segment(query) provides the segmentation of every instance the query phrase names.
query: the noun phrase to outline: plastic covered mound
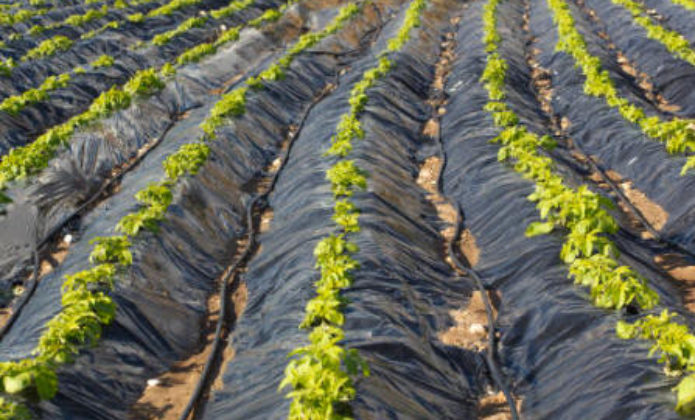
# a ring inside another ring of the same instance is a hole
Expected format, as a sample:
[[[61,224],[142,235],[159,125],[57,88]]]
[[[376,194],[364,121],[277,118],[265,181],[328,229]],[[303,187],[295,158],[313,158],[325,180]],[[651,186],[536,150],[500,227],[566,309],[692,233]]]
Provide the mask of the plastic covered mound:
[[[372,371],[368,376],[355,376],[349,411],[355,419],[512,419],[508,409],[492,417],[482,400],[501,390],[488,360],[494,359],[523,419],[677,419],[675,387],[681,378],[667,375],[647,341],[619,339],[614,328],[619,319],[638,320],[633,308],[608,310],[591,305],[588,289],[574,284],[560,255],[566,232],[526,237],[527,225],[540,219],[535,204],[527,199],[535,185],[498,159],[499,144],[490,143],[500,132],[485,107],[490,98],[480,79],[487,64],[482,13],[486,1],[429,0],[403,48],[389,55],[392,69],[367,90],[368,102],[359,116],[364,132],[348,156],[367,175],[367,187],[350,198],[359,210],[359,230],[348,235],[358,247],[352,285],[343,291],[344,348],[356,349]],[[280,387],[291,351],[309,343],[308,330],[299,328],[319,277],[314,249],[319,241],[335,231],[333,191],[325,173],[337,159],[325,156],[342,116],[350,110],[350,94],[405,22],[408,0],[367,1],[349,24],[297,55],[283,76],[248,91],[243,115],[228,117],[217,131],[204,166],[177,183],[163,222],[132,239],[133,264],[118,276],[110,295],[117,307],[114,321],[70,363],[58,366],[58,395],[42,401],[30,393],[0,392],[0,397],[21,402],[39,419],[175,419],[198,383],[204,389],[190,418],[220,420],[288,418],[291,401]],[[0,362],[29,359],[49,321],[61,311],[64,276],[89,268],[94,238],[115,235],[120,218],[142,207],[134,194],[163,178],[165,158],[203,135],[200,126],[220,98],[273,64],[303,35],[326,27],[346,1],[296,1],[277,21],[241,30],[239,38],[196,63],[182,64],[155,95],[139,97],[128,106],[77,130],[42,170],[8,183],[1,193],[12,201],[0,207]],[[497,9],[500,56],[508,63],[505,101],[532,133],[555,136],[559,147],[545,153],[570,187],[585,186],[616,204],[610,211],[621,227],[611,238],[620,252],[619,262],[636,270],[660,296],[660,307],[674,312],[692,330],[692,279],[658,263],[663,255],[678,255],[684,271],[695,267],[695,175],[679,173],[688,156],[670,154],[600,98],[585,94],[583,75],[570,55],[556,50],[557,30],[546,0],[502,0]],[[75,40],[73,47],[49,57],[22,62],[0,79],[0,101],[40,85],[44,78],[84,66],[89,69],[15,115],[0,111],[0,155],[31,143],[46,130],[86,110],[101,93],[124,83],[138,71],[170,62],[185,51],[284,4],[278,0],[260,0],[238,12],[186,31],[162,47],[150,44],[153,37],[230,3],[222,0],[203,0],[142,24],[126,19],[130,13],[147,12],[170,2],[159,0],[110,9],[108,15],[80,27],[60,27],[35,36],[27,32],[34,24],[49,25],[97,7],[77,0],[61,3],[52,11],[2,28],[1,57],[18,59],[45,39],[61,34]],[[620,94],[659,118],[695,118],[694,66],[677,58],[635,24],[627,10],[608,1],[566,0],[591,53],[598,57]],[[471,272],[478,274],[495,302],[494,351],[444,343],[441,335],[458,323],[454,314],[468,306],[478,289]],[[578,149],[627,182],[665,216],[656,238],[645,234],[619,196],[609,191],[575,154]],[[695,14],[667,0],[649,0],[643,3],[665,18],[661,24],[695,42]],[[177,384],[161,379],[209,351],[219,315],[228,320],[220,335],[224,347],[203,379],[200,365],[184,374],[189,380]],[[454,268],[445,231],[465,229],[474,239],[479,256],[466,273]],[[431,183],[460,214],[455,228],[419,180],[424,162],[435,155],[443,167]],[[652,81],[651,89],[677,108],[660,108],[644,85],[621,67],[623,55]],[[549,74],[551,115],[540,101],[531,57]],[[220,294],[221,282],[232,266],[231,287],[245,292],[242,302]],[[115,19],[123,23],[84,41],[79,36]],[[91,68],[88,64],[104,53],[116,59],[113,67]],[[152,400],[148,393],[159,387],[181,401]],[[211,303],[228,298],[230,313],[216,313]],[[234,262],[248,246],[251,251],[241,267]],[[277,177],[265,197],[263,188],[274,173]],[[23,34],[20,40],[9,40],[11,32]],[[16,7],[37,8],[26,0]]]

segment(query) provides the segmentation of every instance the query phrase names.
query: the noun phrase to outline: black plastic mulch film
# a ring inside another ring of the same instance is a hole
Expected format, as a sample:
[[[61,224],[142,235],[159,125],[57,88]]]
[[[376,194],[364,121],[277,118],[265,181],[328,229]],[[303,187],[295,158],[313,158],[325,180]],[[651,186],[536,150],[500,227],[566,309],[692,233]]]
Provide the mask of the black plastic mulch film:
[[[338,81],[337,89],[311,109],[268,202],[274,214],[270,229],[259,237],[261,249],[240,278],[248,289],[248,301],[230,336],[235,355],[221,370],[222,387],[210,395],[202,419],[281,419],[287,416],[289,401],[277,390],[290,350],[305,343],[306,332],[298,330],[306,302],[315,294],[314,244],[332,230],[330,184],[323,178],[330,161],[322,157],[340,116],[348,109],[348,93],[403,21],[404,2],[381,3],[384,21],[392,13],[370,47],[353,54],[300,54],[283,80],[249,95],[246,114],[220,130],[209,160],[197,176],[185,178],[157,235],[148,233],[134,243],[134,265],[119,279],[113,296],[119,313],[98,344],[61,369],[58,397],[31,407],[43,419],[124,419],[147,382],[199,349],[207,299],[246,230],[245,209],[253,194],[253,182],[278,154],[287,127],[296,123],[327,83]],[[355,194],[362,230],[353,237],[360,249],[354,284],[347,292],[345,347],[356,348],[371,366],[371,376],[357,380],[353,412],[357,419],[476,419],[478,401],[491,384],[482,354],[442,344],[436,336],[453,325],[448,312],[464,307],[475,286],[470,279],[458,277],[445,261],[436,211],[416,182],[419,163],[437,147],[420,132],[433,111],[427,102],[443,35],[454,28],[448,19],[461,10],[463,2],[432,1],[405,48],[393,57],[395,68],[369,92],[369,102],[361,118],[366,133],[350,156],[369,173],[367,190]],[[592,307],[584,290],[573,286],[558,255],[562,241],[559,234],[525,238],[524,229],[538,214],[526,197],[533,187],[496,159],[498,146],[488,143],[497,131],[483,108],[488,98],[479,81],[485,62],[482,40],[481,1],[470,2],[458,27],[456,57],[445,86],[449,99],[440,132],[446,161],[442,182],[444,194],[459,204],[481,252],[476,269],[489,287],[502,292],[498,321],[500,366],[521,400],[524,419],[675,419],[673,387],[677,379],[665,377],[643,342],[618,340],[613,329],[618,315]],[[76,239],[63,263],[45,277],[0,346],[0,361],[29,356],[47,320],[58,311],[61,277],[86,267],[90,238],[111,233],[118,220],[137,206],[133,193],[161,177],[161,161],[182,144],[200,136],[198,126],[218,96],[211,93],[238,74],[253,75],[281,53],[284,40],[253,30],[200,65],[185,66],[161,93],[103,121],[100,130],[79,133],[41,177],[7,191],[15,201],[0,220],[2,291],[28,274],[33,245],[100,186],[110,172],[152,139],[163,138],[156,148],[122,180],[119,191],[70,226]],[[693,177],[677,177],[683,158],[667,157],[661,145],[649,141],[603,103],[582,93],[583,79],[568,56],[554,51],[556,36],[545,1],[531,0],[530,21],[541,65],[553,71],[555,111],[571,120],[572,139],[629,179],[671,215],[662,233],[687,248],[695,251],[693,223]],[[0,92],[8,95],[21,79],[27,84],[101,53],[119,54],[127,65],[103,70],[113,81],[78,80],[49,103],[31,107],[22,123],[0,121],[3,139],[15,138],[0,149],[30,141],[30,127],[49,127],[67,105],[88,103],[98,91],[143,67],[160,64],[208,36],[214,28],[206,26],[162,49],[133,53],[122,48],[115,34],[99,36],[67,54],[22,67]],[[500,5],[501,53],[509,63],[508,102],[532,130],[545,135],[548,130],[532,92],[524,52],[527,47],[520,25],[524,3],[516,0]],[[616,239],[626,262],[647,277],[668,308],[683,313],[679,291],[651,264],[652,244],[622,231]],[[639,55],[640,45],[623,45],[655,80],[690,117],[695,101],[678,94],[694,70],[682,66],[683,78],[651,70],[666,56]],[[356,45],[341,31],[314,48],[318,51],[351,51]],[[312,28],[323,25],[335,10],[315,13],[296,5],[291,13],[300,14]],[[245,21],[280,2],[266,1],[229,19],[231,23]],[[150,39],[162,26],[118,31],[118,36]],[[663,0],[646,2],[674,17],[673,28],[680,31],[683,17]],[[364,36],[384,22],[361,17],[351,23]],[[610,25],[609,31],[619,45],[638,29]],[[617,11],[593,0],[587,1],[607,23]],[[559,164],[570,183],[584,182],[572,166]],[[180,15],[162,20],[168,30],[182,20]],[[629,83],[616,80],[621,92],[630,90]],[[585,34],[593,30],[588,23],[579,28]],[[602,52],[602,61],[610,63],[610,52]],[[25,128],[16,138],[7,133]]]
[[[0,78],[0,97],[4,98],[39,86],[46,77],[71,71],[77,66],[86,66],[104,53],[118,61],[114,66],[91,70],[83,74],[72,75],[68,87],[57,89],[49,94],[53,100],[28,106],[16,116],[0,113],[0,151],[4,154],[11,148],[29,143],[46,129],[64,121],[69,117],[85,110],[99,94],[114,85],[120,85],[130,78],[136,71],[150,67],[158,67],[175,58],[188,48],[210,39],[220,24],[213,19],[201,28],[195,28],[162,47],[147,45],[140,49],[130,49],[139,41],[151,41],[154,36],[175,28],[186,19],[202,10],[217,9],[230,3],[223,0],[203,0],[199,3],[174,11],[170,16],[163,15],[148,19],[141,23],[135,23],[124,20],[117,29],[111,29],[91,39],[81,40],[70,33],[70,28],[64,30],[64,34],[74,40],[74,45],[65,52],[42,59],[20,62],[9,77]],[[248,10],[223,21],[237,24],[252,18]],[[159,6],[169,2],[160,0]]]

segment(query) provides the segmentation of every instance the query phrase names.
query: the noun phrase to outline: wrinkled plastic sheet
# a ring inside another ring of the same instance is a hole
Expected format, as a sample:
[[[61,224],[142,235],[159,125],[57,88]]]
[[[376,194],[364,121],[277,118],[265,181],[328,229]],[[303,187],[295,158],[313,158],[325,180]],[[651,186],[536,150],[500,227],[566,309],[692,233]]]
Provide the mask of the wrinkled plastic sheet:
[[[207,60],[204,65],[191,64],[180,69],[174,83],[168,84],[164,90],[151,98],[100,122],[99,127],[78,132],[72,138],[69,147],[63,150],[39,176],[28,181],[18,183],[6,192],[14,201],[4,209],[6,214],[0,217],[0,237],[9,239],[1,245],[6,252],[0,253],[0,288],[7,297],[10,285],[28,277],[33,269],[30,265],[33,247],[58,226],[96,192],[115,169],[135,157],[139,149],[160,139],[186,111],[200,107],[213,100],[209,91],[220,87],[234,75],[252,71],[251,64],[268,57],[269,52],[262,52],[264,44],[270,44],[274,42],[258,35],[257,31],[249,30],[250,35],[240,42],[242,47],[234,49],[231,55],[219,54],[227,63],[218,58]],[[249,9],[246,14],[240,14],[235,19],[251,18],[261,13],[260,9]],[[131,70],[123,67],[114,70],[116,77],[125,75]],[[100,83],[94,83],[84,97],[96,94],[95,87],[99,87]],[[268,8],[280,3],[267,2],[258,4],[260,8]],[[17,229],[24,229],[26,234],[16,235]]]
[[[443,345],[436,336],[453,324],[447,311],[463,307],[472,289],[472,281],[457,277],[443,260],[443,243],[436,221],[436,211],[416,183],[418,154],[425,142],[419,133],[431,110],[425,103],[433,75],[436,53],[448,11],[439,9],[436,20],[426,19],[404,51],[394,56],[395,64],[389,76],[369,90],[369,102],[361,117],[366,137],[358,142],[350,156],[368,175],[368,191],[355,193],[353,200],[360,210],[361,231],[349,236],[361,249],[354,256],[362,266],[354,274],[354,284],[342,294],[350,301],[345,310],[345,347],[357,349],[370,366],[371,376],[356,380],[356,399],[350,404],[356,418],[473,418],[484,380],[485,367],[481,356],[471,351]],[[333,198],[324,174],[333,162],[323,156],[342,114],[350,110],[347,100],[351,88],[361,77],[363,71],[377,64],[373,53],[355,63],[332,94],[313,109],[297,139],[269,202],[274,214],[269,231],[260,237],[261,251],[252,261],[243,279],[248,291],[248,302],[232,334],[233,359],[224,367],[223,388],[214,392],[204,412],[204,419],[285,419],[290,403],[277,388],[288,362],[287,353],[307,343],[307,332],[297,328],[304,315],[306,302],[315,295],[314,284],[318,276],[312,251],[318,241],[336,229],[331,219]],[[403,14],[386,26],[372,52],[381,50],[402,19]]]
[[[690,118],[695,117],[695,91],[692,87],[695,83],[695,66],[674,56],[663,44],[647,37],[646,30],[634,22],[633,18],[629,11],[625,8],[607,1],[585,0],[587,5],[595,11],[601,20],[601,25],[592,24],[604,30],[615,44],[638,69],[648,74],[657,91],[662,94],[670,102],[682,108],[676,115],[683,117]]]
[[[695,179],[692,175],[680,176],[680,171],[685,162],[685,156],[668,154],[662,144],[645,136],[638,126],[627,121],[614,109],[609,107],[603,98],[590,97],[583,92],[584,77],[579,69],[575,67],[573,58],[565,53],[555,51],[557,32],[552,22],[550,13],[544,1],[532,2],[530,28],[537,39],[535,46],[541,50],[538,59],[541,66],[551,71],[553,86],[553,107],[556,114],[567,117],[570,122],[569,135],[586,154],[596,156],[604,168],[614,170],[630,181],[650,199],[662,207],[670,216],[660,232],[663,237],[681,245],[691,251],[695,250]],[[623,95],[635,103],[646,106],[638,97],[630,94],[629,82],[620,75],[612,59],[597,46],[597,36],[591,35],[586,38],[592,52],[601,58],[603,67],[607,70]],[[589,32],[579,13],[573,8],[578,27],[585,35]]]
[[[96,348],[84,351],[75,362],[59,371],[60,389],[56,398],[33,407],[41,418],[122,419],[144,389],[146,380],[167,370],[174,361],[182,359],[199,349],[207,299],[216,286],[215,282],[235,252],[236,241],[245,231],[245,211],[251,192],[248,186],[273,159],[286,129],[324,85],[319,82],[335,72],[334,59],[326,56],[298,62],[292,69],[303,78],[274,86],[251,96],[247,103],[247,113],[217,135],[208,164],[196,176],[185,180],[157,234],[145,234],[134,242],[134,264],[118,281],[113,296],[119,308],[115,322],[104,330],[104,337]],[[144,161],[124,177],[119,193],[103,202],[82,220],[77,238],[64,262],[41,281],[36,292],[0,346],[0,360],[28,357],[47,321],[59,311],[62,276],[86,268],[91,247],[88,242],[96,236],[113,234],[113,228],[121,217],[137,208],[134,193],[162,177],[161,161],[181,145],[200,136],[199,125],[218,96],[204,94],[214,81],[216,87],[236,72],[256,72],[268,58],[269,50],[261,48],[274,45],[269,38],[252,29],[244,33],[239,43],[198,65],[189,66],[177,76],[177,80],[158,97],[107,120],[103,124],[153,124],[163,103],[170,106],[198,100],[203,106],[191,109],[189,115],[168,131],[164,140]],[[98,149],[109,139],[94,135],[84,140]],[[62,155],[61,159],[75,159],[80,155],[74,150]]]
[[[229,3],[223,0],[207,0],[198,5],[178,11],[169,16],[157,16],[144,25],[127,22],[117,29],[111,29],[91,39],[80,41],[67,51],[41,60],[33,60],[21,64],[13,71],[11,77],[0,79],[0,90],[8,95],[17,94],[40,85],[46,77],[71,70],[78,65],[85,66],[104,53],[112,56],[119,61],[111,67],[94,69],[82,74],[72,76],[68,86],[49,92],[50,100],[29,105],[15,116],[0,112],[0,153],[5,154],[12,147],[25,145],[47,129],[68,119],[73,116],[86,110],[95,98],[102,92],[108,90],[111,86],[124,83],[138,70],[153,67],[158,68],[191,47],[214,38],[214,34],[219,31],[219,24],[240,24],[260,14],[265,1],[257,3],[259,7],[251,7],[220,21],[212,20],[202,27],[190,30],[161,47],[149,45],[143,49],[131,50],[126,47],[140,40],[149,40],[155,35],[175,28],[193,12],[203,9],[216,9]]]
[[[647,343],[617,340],[613,329],[617,315],[592,307],[583,289],[573,286],[558,256],[562,238],[557,234],[525,239],[524,229],[538,214],[526,197],[533,186],[496,160],[497,146],[487,143],[497,132],[483,108],[487,98],[479,80],[485,62],[479,2],[466,11],[458,33],[458,56],[446,87],[451,98],[441,127],[447,160],[443,182],[445,193],[460,203],[482,255],[476,268],[489,286],[502,292],[499,320],[502,366],[522,400],[525,418],[674,419],[673,378],[667,378],[653,358],[647,357]],[[432,110],[425,104],[445,18],[438,17],[427,17],[405,48],[388,78],[370,90],[370,101],[362,118],[366,133],[350,156],[369,173],[369,189],[353,197],[361,211],[361,232],[351,235],[361,249],[356,255],[362,266],[356,273],[346,312],[346,347],[357,348],[370,364],[372,376],[356,381],[357,397],[351,406],[357,418],[474,418],[477,401],[489,382],[481,355],[441,344],[436,337],[453,323],[447,312],[464,307],[473,288],[470,279],[458,278],[444,262],[436,212],[416,183],[418,160],[434,149],[419,133]],[[298,57],[284,80],[248,97],[247,113],[219,133],[209,161],[198,175],[185,179],[159,232],[136,240],[133,267],[118,281],[114,297],[119,307],[117,318],[96,348],[84,351],[74,364],[61,368],[59,396],[34,408],[41,418],[122,419],[144,388],[145,380],[166,371],[172,364],[199,349],[206,300],[235,250],[236,239],[246,232],[244,212],[252,194],[248,186],[276,155],[287,125],[297,123],[313,99],[340,68],[331,54],[309,54]],[[350,88],[375,61],[374,54],[395,31],[397,19],[387,25],[373,48],[353,62],[350,54],[340,59],[352,69],[340,79],[340,86],[311,111],[269,201],[275,215],[269,231],[260,237],[261,250],[242,277],[248,287],[248,303],[231,336],[235,354],[222,375],[223,388],[214,393],[203,414],[209,419],[285,418],[289,403],[277,389],[290,350],[306,342],[306,332],[297,329],[317,276],[312,253],[315,243],[333,230],[331,191],[323,176],[330,163],[322,154],[346,106]],[[112,144],[105,133],[81,134],[35,187],[53,182],[69,184],[125,158],[145,140],[142,134],[161,135],[173,115],[188,110],[187,118],[175,122],[160,145],[122,181],[120,192],[99,205],[81,221],[76,241],[63,264],[41,281],[36,294],[0,347],[0,361],[28,355],[47,320],[58,311],[61,276],[86,267],[90,238],[110,233],[119,219],[137,206],[132,194],[160,177],[163,157],[200,135],[197,127],[213,102],[208,90],[244,70],[254,72],[268,60],[267,39],[252,30],[237,44],[199,65],[186,66],[160,95],[104,121],[104,127],[124,132],[122,143]],[[649,250],[622,233],[616,239],[628,262],[646,276],[671,310],[682,310],[676,288],[659,276],[648,262]],[[543,131],[543,122],[525,83],[514,83],[509,95],[511,104],[533,131]],[[518,32],[504,33],[503,56],[511,62],[510,80],[528,83],[523,65]],[[519,22],[519,8],[506,2],[500,13],[500,22]],[[324,51],[326,45],[345,45],[335,36],[316,48]],[[547,10],[534,10],[534,21],[548,20]],[[579,182],[569,168],[560,167],[572,182]]]
[[[441,127],[447,161],[443,177],[444,193],[458,202],[464,213],[466,227],[471,230],[480,251],[480,261],[475,267],[488,286],[498,290],[502,295],[497,323],[501,332],[500,349],[503,371],[512,382],[514,393],[523,400],[522,411],[524,417],[532,419],[679,419],[674,410],[675,398],[671,390],[678,379],[666,377],[656,360],[647,356],[647,342],[618,340],[614,330],[618,314],[592,307],[585,289],[573,285],[559,256],[563,239],[561,233],[526,238],[524,232],[528,224],[538,220],[537,211],[527,197],[533,190],[533,183],[523,179],[508,166],[497,162],[498,146],[489,142],[498,132],[491,119],[483,109],[488,95],[478,80],[485,66],[485,54],[482,42],[481,3],[471,5],[462,22],[458,36],[457,59],[448,80],[447,89],[450,99]],[[518,2],[503,2],[498,11],[499,26],[503,41],[500,53],[510,64],[507,86],[508,102],[516,112],[522,109],[531,101],[529,84],[517,83],[529,77],[522,64],[525,38],[518,28],[523,8]],[[683,311],[677,289],[637,256],[642,258],[647,253],[621,235],[615,240],[624,252],[621,262],[630,264],[648,279],[670,310]],[[531,27],[537,34],[554,36],[545,2],[533,2]],[[539,111],[519,112],[523,122],[533,131],[543,134]],[[559,168],[571,185],[581,181],[559,163]],[[577,107],[586,110],[586,106],[574,99]],[[692,326],[692,318],[688,316],[687,323]]]

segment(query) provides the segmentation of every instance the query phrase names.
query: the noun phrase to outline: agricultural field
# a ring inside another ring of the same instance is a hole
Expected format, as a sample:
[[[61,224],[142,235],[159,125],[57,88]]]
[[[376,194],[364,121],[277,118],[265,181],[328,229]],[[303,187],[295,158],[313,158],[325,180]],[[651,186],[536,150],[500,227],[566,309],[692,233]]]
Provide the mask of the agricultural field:
[[[335,420],[342,419],[597,419],[674,419],[695,417],[695,0],[0,0],[0,419]]]

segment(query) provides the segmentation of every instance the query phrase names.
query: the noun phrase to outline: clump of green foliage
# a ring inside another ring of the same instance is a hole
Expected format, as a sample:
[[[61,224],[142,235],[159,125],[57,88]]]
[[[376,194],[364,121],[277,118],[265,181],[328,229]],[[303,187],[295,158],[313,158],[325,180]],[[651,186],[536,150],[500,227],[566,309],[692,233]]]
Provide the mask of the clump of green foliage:
[[[197,4],[201,2],[201,0],[174,0],[162,6],[147,13],[147,17],[153,17],[163,15],[171,15],[172,13],[185,7]]]
[[[161,46],[166,44],[172,39],[177,36],[186,32],[193,28],[201,27],[208,21],[208,17],[202,16],[200,17],[192,17],[188,19],[183,22],[177,27],[171,30],[157,35],[153,38],[152,42],[154,45]]]
[[[30,50],[22,57],[22,61],[27,61],[33,59],[49,57],[59,52],[65,51],[71,47],[73,43],[73,41],[66,37],[61,35],[57,35],[52,38],[50,38],[42,42],[36,47]]]
[[[211,11],[211,16],[215,19],[220,19],[228,17],[237,12],[245,9],[254,3],[254,0],[238,0],[232,2],[226,6],[215,10]]]
[[[150,69],[140,70],[124,85],[123,90],[133,96],[139,95],[140,96],[149,96],[161,90],[165,85],[154,68],[148,68]]]
[[[63,21],[63,25],[67,25],[74,26],[78,27],[90,22],[101,18],[105,16],[108,12],[108,5],[104,5],[99,9],[92,9],[83,14],[78,14],[72,15],[68,17]]]
[[[93,68],[105,67],[111,67],[114,63],[115,62],[114,58],[108,55],[102,55],[90,63]]]

